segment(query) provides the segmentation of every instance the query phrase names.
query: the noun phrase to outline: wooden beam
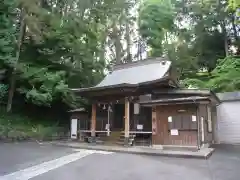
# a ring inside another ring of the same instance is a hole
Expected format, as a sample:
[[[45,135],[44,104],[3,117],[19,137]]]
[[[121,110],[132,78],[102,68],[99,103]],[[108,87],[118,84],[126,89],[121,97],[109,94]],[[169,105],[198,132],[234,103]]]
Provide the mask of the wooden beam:
[[[92,108],[91,121],[91,136],[94,137],[96,136],[96,104],[92,104]]]
[[[124,130],[125,134],[124,132],[125,138],[127,138],[129,137],[129,111],[130,113],[129,109],[130,111],[130,106],[129,101],[126,97],[125,99],[125,114],[124,119],[125,127],[124,125],[125,129]]]

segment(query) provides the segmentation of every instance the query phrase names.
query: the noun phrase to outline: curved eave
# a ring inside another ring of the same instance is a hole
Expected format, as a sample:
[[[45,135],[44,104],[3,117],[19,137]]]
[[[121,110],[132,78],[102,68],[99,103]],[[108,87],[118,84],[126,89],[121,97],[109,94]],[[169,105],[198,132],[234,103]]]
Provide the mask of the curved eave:
[[[107,94],[111,91],[112,94],[120,94],[126,92],[130,92],[135,91],[137,87],[136,85],[128,84],[120,84],[116,85],[108,86],[96,87],[84,88],[76,89],[72,89],[72,91],[78,95],[82,96],[83,97],[93,97],[102,95]]]
[[[72,89],[72,91],[79,95],[83,97],[96,97],[108,95],[107,96],[119,95],[123,95],[129,93],[142,93],[151,87],[159,87],[164,86],[171,87],[175,87],[175,85],[173,85],[171,80],[167,77],[165,77],[157,80],[146,82],[138,84],[121,84],[109,86],[98,87],[94,87],[77,89]]]

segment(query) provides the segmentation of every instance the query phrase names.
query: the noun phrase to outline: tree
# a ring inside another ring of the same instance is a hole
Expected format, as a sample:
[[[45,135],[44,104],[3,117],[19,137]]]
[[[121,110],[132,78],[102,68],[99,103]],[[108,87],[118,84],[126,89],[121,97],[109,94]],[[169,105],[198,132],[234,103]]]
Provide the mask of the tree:
[[[149,47],[151,48],[150,55],[154,57],[163,55],[163,40],[168,41],[168,39],[167,35],[169,31],[172,31],[174,24],[174,14],[172,6],[169,0],[148,0],[143,3],[140,7],[139,14],[139,31],[143,39],[145,39]]]
[[[228,0],[228,8],[231,9],[235,10],[240,7],[240,4],[239,0]]]
[[[213,77],[209,82],[207,86],[212,89],[218,92],[235,91],[240,90],[240,57],[226,57],[228,58],[218,60],[218,64],[217,67],[213,70],[212,75],[213,73]]]
[[[12,26],[14,22],[15,12],[14,14],[15,1],[13,0],[4,0],[0,2],[0,48],[0,68],[7,68],[7,65],[10,65],[15,59],[15,30],[14,26]]]
[[[25,101],[40,106],[52,106],[54,102],[59,101],[66,104],[70,107],[73,103],[75,98],[68,87],[82,87],[95,85],[104,75],[104,71],[106,67],[105,56],[106,43],[109,36],[109,22],[113,22],[115,16],[120,16],[125,10],[125,4],[118,6],[121,1],[114,0],[110,1],[106,0],[98,0],[91,2],[80,0],[63,1],[43,0],[39,1],[35,0],[16,0],[17,4],[4,4],[9,6],[8,10],[13,10],[18,13],[9,18],[5,19],[10,22],[8,27],[17,27],[17,30],[13,37],[17,37],[17,48],[11,45],[16,42],[11,39],[9,46],[13,47],[12,51],[13,61],[4,57],[4,62],[0,63],[12,73],[9,93],[8,110],[11,110],[13,95],[16,89],[16,94],[25,97]],[[10,50],[4,43],[5,54],[0,53],[1,57],[4,55],[10,55]],[[7,42],[6,37],[11,36],[4,36],[3,42]],[[5,17],[10,17],[7,11]],[[0,27],[5,25],[1,21]]]
[[[21,9],[19,24],[19,32],[17,40],[16,57],[14,63],[13,61],[12,73],[10,81],[9,92],[7,106],[7,112],[10,112],[12,108],[12,102],[14,94],[15,89],[16,77],[17,69],[20,56],[22,43],[26,29],[25,16],[25,10],[23,9]]]
[[[133,60],[132,50],[132,43],[133,39],[132,36],[134,36],[134,28],[129,28],[134,26],[135,15],[131,13],[136,5],[136,0],[116,0],[116,6],[119,8],[116,8],[111,18],[108,19],[108,26],[107,30],[108,34],[107,41],[107,48],[110,52],[111,63],[114,64],[118,64],[130,62]]]
[[[229,48],[228,35],[226,31],[226,19],[228,15],[225,11],[227,5],[224,1],[219,1],[219,3],[212,1],[196,1],[198,2],[185,1],[185,3],[179,4],[176,0],[175,8],[178,12],[177,21],[181,24],[182,19],[187,19],[187,23],[188,25],[186,29],[191,35],[190,39],[188,35],[187,41],[191,50],[189,52],[194,56],[197,63],[201,69],[206,69],[209,73],[215,68],[217,59],[223,58],[228,54]]]

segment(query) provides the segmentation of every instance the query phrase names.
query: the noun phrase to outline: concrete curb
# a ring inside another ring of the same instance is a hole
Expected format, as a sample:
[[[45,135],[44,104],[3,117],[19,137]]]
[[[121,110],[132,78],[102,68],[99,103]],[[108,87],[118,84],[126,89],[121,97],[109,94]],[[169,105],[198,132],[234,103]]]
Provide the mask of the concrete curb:
[[[210,152],[203,154],[193,154],[181,153],[177,153],[173,151],[166,151],[152,152],[148,150],[137,150],[130,147],[128,148],[119,148],[121,149],[114,147],[111,148],[107,147],[98,147],[98,145],[94,145],[88,146],[77,144],[79,145],[75,145],[60,143],[50,142],[51,145],[62,147],[67,147],[79,149],[98,150],[102,151],[115,152],[131,154],[145,155],[154,156],[174,157],[177,158],[184,158],[203,159],[207,159],[211,156],[214,151],[214,149],[213,148]]]

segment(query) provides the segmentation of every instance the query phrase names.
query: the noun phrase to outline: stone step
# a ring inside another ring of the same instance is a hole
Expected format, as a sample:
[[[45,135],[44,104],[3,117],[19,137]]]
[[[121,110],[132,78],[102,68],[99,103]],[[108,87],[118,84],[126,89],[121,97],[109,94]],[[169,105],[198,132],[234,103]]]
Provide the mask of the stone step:
[[[107,136],[107,133],[104,133],[98,134],[99,139],[100,139],[106,143],[117,143],[115,142],[119,141],[121,135],[121,131],[112,131],[110,134],[110,136]]]
[[[135,138],[137,136],[133,135],[129,135],[129,138]],[[125,138],[125,135],[121,135],[120,138]]]
[[[151,144],[151,140],[141,140],[135,139],[134,144],[134,145],[141,146],[150,146]]]
[[[116,142],[117,145],[126,146],[125,142]],[[134,145],[130,142],[126,145],[130,146]]]
[[[122,138],[117,141],[119,142],[124,142],[125,141],[125,137],[124,139]],[[129,141],[133,142],[134,140],[134,138],[129,138]]]

